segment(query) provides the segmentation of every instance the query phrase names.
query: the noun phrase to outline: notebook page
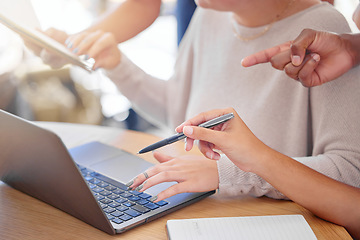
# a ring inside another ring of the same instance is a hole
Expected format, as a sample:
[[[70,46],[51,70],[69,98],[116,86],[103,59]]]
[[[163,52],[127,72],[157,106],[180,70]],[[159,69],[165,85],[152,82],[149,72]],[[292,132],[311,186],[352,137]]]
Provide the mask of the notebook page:
[[[256,240],[261,239],[267,239],[286,240],[291,239],[296,240],[313,239],[317,239],[315,235],[303,216],[301,215],[281,215],[277,216],[267,216],[245,217],[208,218],[196,219],[172,220],[168,220],[167,225],[168,234],[170,240],[205,240],[220,239],[224,240],[245,239],[252,239]]]

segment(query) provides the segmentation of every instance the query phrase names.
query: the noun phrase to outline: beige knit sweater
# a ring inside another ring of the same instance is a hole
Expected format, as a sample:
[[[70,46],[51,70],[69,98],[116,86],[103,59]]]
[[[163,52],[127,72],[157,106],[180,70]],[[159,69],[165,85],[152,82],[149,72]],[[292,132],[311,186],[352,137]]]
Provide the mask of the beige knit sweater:
[[[241,59],[250,54],[295,38],[305,28],[310,28],[335,32],[349,32],[350,30],[343,16],[327,3],[322,3],[275,23],[269,31],[259,38],[246,42],[241,41],[234,36],[232,28],[233,21],[230,13],[198,8],[180,47],[174,74],[168,81],[157,79],[145,73],[124,56],[120,65],[108,74],[124,95],[128,97],[138,111],[154,122],[168,126],[172,129],[185,120],[203,111],[219,108],[233,107],[256,136],[273,149],[294,158],[316,170],[340,181],[360,187],[360,68],[355,68],[335,81],[309,89],[289,78],[283,72],[273,69],[268,63],[248,68],[241,67]],[[218,168],[220,179],[219,192],[232,195],[247,194],[258,196],[266,195],[275,198],[286,198],[269,184],[257,175],[240,170],[225,156],[218,161]],[[237,31],[245,36],[251,36],[261,31],[263,27],[251,28],[235,25]]]

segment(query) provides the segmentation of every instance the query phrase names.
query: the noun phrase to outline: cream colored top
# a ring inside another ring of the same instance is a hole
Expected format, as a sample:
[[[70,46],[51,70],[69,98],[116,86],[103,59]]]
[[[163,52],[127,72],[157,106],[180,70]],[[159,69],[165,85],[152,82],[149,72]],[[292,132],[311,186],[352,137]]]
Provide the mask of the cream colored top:
[[[180,47],[174,74],[168,81],[157,79],[145,73],[124,56],[120,65],[108,74],[124,95],[130,99],[137,111],[156,123],[168,126],[172,129],[185,120],[203,111],[219,108],[233,107],[256,136],[270,147],[297,160],[314,169],[340,181],[360,187],[360,68],[355,68],[335,81],[310,89],[291,79],[282,72],[274,69],[268,63],[248,68],[241,67],[241,59],[251,54],[295,38],[305,28],[310,28],[335,32],[349,32],[350,30],[344,17],[329,4],[322,3],[275,23],[270,30],[260,37],[244,43],[235,37],[232,30],[232,18],[230,13],[198,8]],[[240,170],[226,156],[217,162],[220,179],[219,192],[233,195],[246,194],[257,196],[265,195],[275,198],[286,198],[269,184],[257,175]],[[263,27],[249,28],[237,25],[238,32],[245,36],[251,36],[263,30]]]

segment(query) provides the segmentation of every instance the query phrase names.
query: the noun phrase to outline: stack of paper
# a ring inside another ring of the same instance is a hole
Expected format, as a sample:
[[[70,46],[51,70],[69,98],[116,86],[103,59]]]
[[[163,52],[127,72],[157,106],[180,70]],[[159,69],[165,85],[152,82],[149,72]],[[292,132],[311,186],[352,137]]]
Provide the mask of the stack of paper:
[[[236,240],[244,239],[249,240],[253,239],[256,240],[270,239],[283,240],[308,240],[316,239],[316,237],[312,230],[302,215],[280,215],[278,216],[267,216],[245,217],[208,218],[196,219],[174,220],[169,220],[167,223],[168,236],[170,240],[185,240],[189,239],[194,240]]]

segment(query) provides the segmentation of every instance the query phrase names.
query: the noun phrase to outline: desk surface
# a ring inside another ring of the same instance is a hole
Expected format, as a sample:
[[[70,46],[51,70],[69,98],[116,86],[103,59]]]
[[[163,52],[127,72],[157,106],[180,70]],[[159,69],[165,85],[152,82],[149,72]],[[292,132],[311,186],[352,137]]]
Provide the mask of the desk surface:
[[[0,239],[97,239],[166,239],[165,225],[167,220],[172,219],[213,217],[225,217],[271,215],[301,214],[307,220],[318,239],[352,239],[344,228],[320,219],[304,208],[295,203],[288,201],[270,199],[265,197],[259,198],[246,197],[226,198],[214,195],[189,206],[121,234],[114,236],[109,235],[51,206],[11,188],[0,181]],[[55,132],[61,137],[67,147],[73,147],[91,141],[96,140],[113,145],[134,153],[142,147],[159,140],[157,137],[142,133],[105,127],[59,123],[38,123],[38,124]],[[161,149],[164,153],[175,155],[184,154],[183,143],[179,142]],[[143,158],[151,162],[156,163],[151,153],[142,155]]]

